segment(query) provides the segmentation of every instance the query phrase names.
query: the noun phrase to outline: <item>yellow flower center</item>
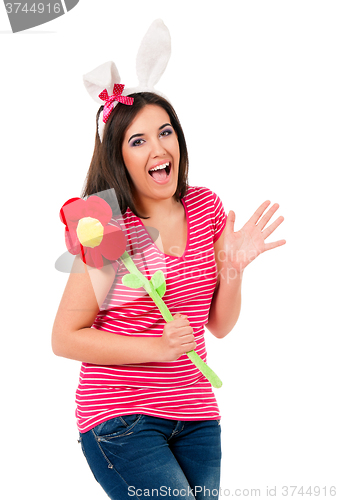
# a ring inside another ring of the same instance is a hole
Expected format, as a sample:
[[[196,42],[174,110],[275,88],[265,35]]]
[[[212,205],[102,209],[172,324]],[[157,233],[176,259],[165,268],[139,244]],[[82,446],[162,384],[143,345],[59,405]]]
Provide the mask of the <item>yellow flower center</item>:
[[[85,217],[80,219],[76,230],[77,234],[79,240],[82,245],[87,247],[94,248],[100,244],[103,238],[104,229],[102,225],[99,220],[91,217]]]

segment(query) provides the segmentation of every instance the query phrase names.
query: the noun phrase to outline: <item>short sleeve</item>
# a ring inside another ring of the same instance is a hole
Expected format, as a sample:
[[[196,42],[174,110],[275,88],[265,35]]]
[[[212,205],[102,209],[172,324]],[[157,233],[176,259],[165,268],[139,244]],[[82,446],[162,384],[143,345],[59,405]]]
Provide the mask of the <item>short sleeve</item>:
[[[221,200],[216,193],[212,193],[213,202],[214,206],[214,232],[213,243],[214,243],[218,240],[222,233],[225,227],[226,223],[227,216],[224,209],[223,204]]]

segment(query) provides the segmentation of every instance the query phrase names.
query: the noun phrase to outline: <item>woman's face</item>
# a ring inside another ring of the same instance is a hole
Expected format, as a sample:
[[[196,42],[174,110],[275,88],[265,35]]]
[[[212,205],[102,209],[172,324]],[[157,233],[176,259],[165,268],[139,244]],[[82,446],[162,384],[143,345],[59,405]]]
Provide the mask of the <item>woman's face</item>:
[[[122,153],[125,165],[132,180],[133,186],[133,193],[137,202],[142,204],[150,200],[161,200],[169,198],[175,194],[177,187],[180,156],[178,138],[171,124],[169,116],[163,108],[157,105],[146,105],[137,115],[126,131],[122,145]]]

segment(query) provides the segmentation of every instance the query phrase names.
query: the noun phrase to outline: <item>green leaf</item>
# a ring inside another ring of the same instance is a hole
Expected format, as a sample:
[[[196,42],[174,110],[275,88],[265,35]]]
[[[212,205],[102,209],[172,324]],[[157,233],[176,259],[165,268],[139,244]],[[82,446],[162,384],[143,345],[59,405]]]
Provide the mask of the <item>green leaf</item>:
[[[164,282],[161,286],[156,289],[157,292],[161,298],[162,298],[165,293],[166,289],[166,283]]]
[[[122,279],[122,283],[126,286],[130,288],[134,288],[135,289],[140,288],[142,287],[142,283],[139,277],[135,275],[131,274],[125,274]]]
[[[161,270],[157,270],[154,274],[150,280],[160,297],[161,297],[165,294],[166,288],[165,278],[164,274]]]
[[[151,281],[155,289],[156,289],[163,284],[164,281],[165,283],[165,279],[163,271],[159,270],[155,272],[150,281]]]

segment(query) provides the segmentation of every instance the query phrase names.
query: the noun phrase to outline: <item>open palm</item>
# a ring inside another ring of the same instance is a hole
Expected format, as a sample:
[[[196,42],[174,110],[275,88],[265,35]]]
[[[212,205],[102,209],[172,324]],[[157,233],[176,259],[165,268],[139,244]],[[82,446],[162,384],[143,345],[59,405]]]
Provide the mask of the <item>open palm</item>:
[[[265,239],[283,222],[284,218],[280,215],[269,227],[265,227],[273,215],[279,207],[277,203],[272,206],[263,216],[263,214],[270,204],[270,201],[265,201],[255,212],[241,230],[234,232],[235,213],[232,211],[229,212],[225,229],[224,249],[226,257],[227,264],[240,272],[259,255],[264,252],[282,245],[286,243],[285,239],[270,243],[265,243]]]

